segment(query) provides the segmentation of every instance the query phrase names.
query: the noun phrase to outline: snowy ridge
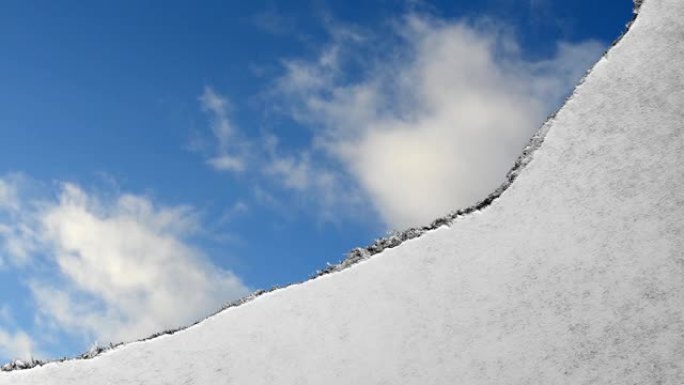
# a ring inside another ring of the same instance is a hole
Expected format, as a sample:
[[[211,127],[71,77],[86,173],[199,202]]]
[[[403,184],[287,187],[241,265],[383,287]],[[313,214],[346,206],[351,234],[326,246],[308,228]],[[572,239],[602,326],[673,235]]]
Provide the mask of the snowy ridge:
[[[679,38],[684,30],[684,3],[678,0],[645,1],[628,34],[600,60],[560,111],[542,129],[512,172],[514,180],[466,215],[453,214],[424,231],[388,239],[358,254],[363,264],[277,291],[219,313],[177,334],[119,347],[91,360],[76,360],[0,375],[0,385],[91,384],[420,384],[684,384],[684,171],[684,67],[684,42]]]
[[[420,227],[415,227],[400,231],[396,231],[376,240],[370,246],[354,248],[338,264],[331,264],[313,274],[310,280],[329,274],[341,271],[382,252],[387,249],[396,247],[407,241],[420,237],[428,232],[432,231],[444,226],[450,226],[458,219],[488,207],[506,191],[516,179],[522,170],[532,161],[534,153],[542,144],[547,133],[561,108],[551,115],[529,141],[500,186],[481,201],[471,206],[451,212],[444,216],[436,219],[428,225]],[[196,325],[213,316],[227,309],[239,306],[273,291],[307,282],[305,281],[282,287],[275,287],[268,289],[260,289],[244,297],[226,304],[210,315],[189,325],[177,328],[158,332],[145,338],[129,342],[110,343],[104,346],[93,346],[87,351],[75,357],[63,357],[58,359],[44,360],[32,358],[28,361],[22,360],[16,360],[0,366],[0,372],[6,372],[31,369],[50,363],[60,363],[66,361],[92,359],[101,354],[133,342],[142,342],[152,340],[162,336],[171,335]],[[612,43],[610,48],[604,53],[603,58],[607,55],[609,50],[620,42],[628,32],[638,15],[643,0],[633,0],[634,4],[633,17],[627,24],[624,32]],[[580,81],[577,87],[581,86],[592,69],[589,69],[585,75]],[[566,98],[565,104],[573,98],[576,92],[574,92]]]
[[[348,252],[343,260],[335,264],[330,264],[324,268],[315,272],[309,280],[344,270],[377,254],[387,249],[396,247],[409,240],[417,238],[428,232],[444,226],[451,226],[458,218],[486,208],[504,192],[513,182],[522,170],[532,159],[533,153],[543,142],[544,136],[553,120],[555,114],[548,118],[544,124],[530,140],[523,150],[512,168],[507,174],[503,183],[483,200],[471,206],[451,212],[444,216],[436,219],[428,225],[420,227],[415,227],[400,231],[396,231],[376,240],[369,246],[355,248]],[[86,352],[72,358],[64,357],[58,359],[44,360],[33,358],[27,361],[23,360],[17,360],[1,365],[0,370],[5,372],[30,369],[50,363],[63,362],[68,360],[91,359],[101,354],[126,344],[128,342],[117,342],[102,346],[93,346]],[[159,332],[145,338],[130,342],[142,342],[154,339],[161,336],[170,335],[195,325],[229,308],[235,307],[251,301],[262,295],[282,288],[274,287],[270,289],[259,289],[248,295],[224,305],[220,309],[204,318],[186,326]],[[305,281],[292,284],[293,285],[304,283]],[[579,82],[581,86],[584,78]],[[566,101],[572,98],[571,94]],[[617,44],[618,38],[613,44]]]

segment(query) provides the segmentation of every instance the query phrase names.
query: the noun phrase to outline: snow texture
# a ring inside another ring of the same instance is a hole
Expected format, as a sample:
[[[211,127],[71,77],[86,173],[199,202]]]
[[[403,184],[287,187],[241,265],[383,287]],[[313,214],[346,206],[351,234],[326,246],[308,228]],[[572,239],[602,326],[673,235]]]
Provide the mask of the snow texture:
[[[401,235],[371,259],[367,251],[357,251],[362,264],[260,296],[177,333],[119,347],[91,359],[52,363],[29,370],[0,373],[0,385],[93,384],[662,384],[684,384],[684,167],[684,3],[680,0],[650,0],[643,3],[628,33],[598,62],[562,109],[546,124],[531,147],[533,154],[521,157],[526,166],[516,168],[517,179],[476,210],[445,218],[444,225],[405,242]]]

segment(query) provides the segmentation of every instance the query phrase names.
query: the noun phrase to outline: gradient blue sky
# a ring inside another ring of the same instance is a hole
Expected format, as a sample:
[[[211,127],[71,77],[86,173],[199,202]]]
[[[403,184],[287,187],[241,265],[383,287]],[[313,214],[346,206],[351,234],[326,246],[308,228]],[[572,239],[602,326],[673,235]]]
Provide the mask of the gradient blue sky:
[[[95,343],[127,340],[197,320],[220,305],[250,291],[304,280],[328,262],[337,262],[351,248],[369,243],[390,229],[423,224],[446,211],[468,205],[495,188],[528,138],[571,91],[577,80],[624,29],[631,16],[632,1],[487,0],[483,1],[210,1],[5,1],[0,4],[0,361],[31,354],[45,358],[73,355]]]

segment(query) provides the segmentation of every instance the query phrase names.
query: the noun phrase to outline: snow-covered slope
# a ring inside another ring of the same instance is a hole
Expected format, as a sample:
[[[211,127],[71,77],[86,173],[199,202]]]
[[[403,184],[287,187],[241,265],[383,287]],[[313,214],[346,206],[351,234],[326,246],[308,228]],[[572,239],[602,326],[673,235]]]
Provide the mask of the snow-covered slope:
[[[1,385],[96,384],[419,384],[684,384],[684,64],[684,0],[648,0],[628,33],[597,65],[556,117],[545,126],[545,140],[516,181],[488,207],[457,219],[451,227],[443,227],[384,252],[349,269],[276,291],[225,311],[179,333],[121,347],[93,359],[50,364],[34,369],[0,374]]]

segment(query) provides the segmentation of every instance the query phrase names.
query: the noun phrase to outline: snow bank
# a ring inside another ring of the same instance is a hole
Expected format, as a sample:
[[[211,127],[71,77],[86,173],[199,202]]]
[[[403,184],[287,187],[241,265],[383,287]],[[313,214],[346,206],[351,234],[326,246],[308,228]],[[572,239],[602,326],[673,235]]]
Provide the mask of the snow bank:
[[[148,341],[128,344],[91,359],[49,364],[29,370],[0,373],[0,385],[97,384],[497,384],[684,384],[684,85],[684,2],[677,0],[651,0],[643,3],[629,32],[595,66],[573,96],[542,131],[543,140],[517,178],[502,194],[477,210],[456,218],[451,227],[441,227],[382,252],[348,269],[269,293],[224,311],[188,329]]]

